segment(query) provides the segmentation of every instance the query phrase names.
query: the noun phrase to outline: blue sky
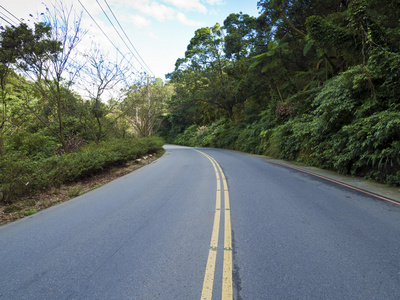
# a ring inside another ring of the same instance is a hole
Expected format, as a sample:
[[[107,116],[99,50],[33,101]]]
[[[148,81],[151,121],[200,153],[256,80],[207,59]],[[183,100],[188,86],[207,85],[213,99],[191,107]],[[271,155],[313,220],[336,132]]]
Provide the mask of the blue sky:
[[[173,71],[175,62],[179,58],[183,57],[190,40],[194,35],[195,30],[202,27],[209,27],[218,23],[222,25],[224,20],[229,14],[242,12],[254,16],[258,16],[257,5],[257,0],[118,0],[79,0],[123,54],[129,53],[129,51],[105,16],[100,7],[100,4],[114,23],[117,29],[120,29],[106,5],[109,5],[137,51],[155,76],[164,79],[165,74]],[[51,0],[6,0],[0,5],[18,18],[29,19],[29,15],[44,12],[44,3],[50,6]],[[83,26],[89,30],[80,47],[90,47],[92,41],[100,44],[102,48],[112,56],[117,52],[86,12],[83,12]],[[76,11],[84,11],[78,0],[64,0],[68,5],[73,4]],[[9,15],[4,9],[0,8],[0,16]],[[134,67],[140,71],[144,69],[136,62]],[[0,24],[5,25],[4,21],[0,18]],[[121,36],[125,35],[120,31]]]

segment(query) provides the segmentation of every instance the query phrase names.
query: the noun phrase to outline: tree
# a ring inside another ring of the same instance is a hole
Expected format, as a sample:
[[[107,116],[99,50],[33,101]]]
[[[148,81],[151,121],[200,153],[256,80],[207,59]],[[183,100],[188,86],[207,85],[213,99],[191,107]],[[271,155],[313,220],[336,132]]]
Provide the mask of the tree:
[[[104,93],[120,91],[124,87],[120,84],[126,82],[129,75],[129,62],[124,57],[114,62],[108,61],[108,56],[100,50],[98,46],[89,51],[85,56],[87,61],[84,71],[86,80],[83,80],[84,84],[83,89],[87,92],[89,99],[86,106],[88,106],[87,113],[85,117],[85,125],[94,141],[98,142],[108,134],[104,130],[104,122],[107,115],[113,110],[114,106],[119,104],[114,101],[111,103],[116,105],[108,105],[102,102],[116,97],[111,94],[106,96]],[[122,112],[119,116],[115,116],[115,120],[122,116]],[[95,122],[90,121],[94,117]],[[109,97],[109,99],[105,99],[104,97]]]
[[[0,155],[4,155],[4,135],[10,128],[12,124],[12,120],[16,115],[15,111],[11,113],[10,108],[12,105],[11,101],[17,101],[12,92],[11,80],[18,78],[13,69],[17,66],[21,67],[25,69],[29,63],[45,60],[55,54],[59,49],[58,43],[50,39],[50,35],[51,27],[42,22],[36,23],[34,29],[30,29],[27,24],[23,23],[16,27],[5,27],[0,34],[0,89],[1,87],[0,102],[1,109],[0,116]],[[19,112],[20,116],[24,113]]]
[[[57,123],[58,127],[56,131],[52,130],[61,143],[64,152],[68,152],[66,137],[64,130],[63,110],[65,109],[65,102],[63,98],[63,89],[70,89],[81,67],[80,63],[76,61],[76,48],[82,39],[86,32],[81,27],[81,15],[75,14],[72,6],[68,8],[61,2],[57,2],[52,8],[52,10],[48,9],[45,17],[46,35],[48,39],[43,41],[45,48],[43,55],[38,56],[32,55],[28,50],[23,53],[20,65],[26,74],[34,83],[34,87],[41,96],[44,103],[51,103],[49,107],[54,108],[55,114],[54,119]],[[41,121],[51,130],[53,119],[47,118]],[[41,115],[36,112],[36,116],[40,119]],[[38,47],[33,44],[32,47]]]
[[[224,50],[224,36],[223,29],[218,23],[215,26],[202,28],[196,31],[187,48],[184,59],[178,59],[176,65],[175,71],[169,75],[173,83],[185,78],[185,83],[191,85],[191,92],[190,101],[202,106],[202,103],[212,106],[225,113],[227,117],[234,121],[237,117],[235,114],[235,106],[243,100],[234,93],[233,87],[226,72],[226,68],[230,63],[225,57]]]
[[[230,14],[224,21],[224,26],[223,28],[226,32],[224,43],[224,51],[227,58],[237,60],[248,57],[254,53],[258,45],[259,45],[265,42],[264,36],[260,32],[258,29],[257,22],[256,18],[250,16],[246,14],[241,13],[239,14]]]
[[[148,84],[138,83],[130,87],[126,92],[126,96],[123,105],[125,111],[128,117],[129,121],[137,135],[141,137],[151,136],[155,130],[157,130],[160,124],[160,117],[165,111],[165,103],[171,96],[173,92],[172,86],[164,85],[161,79],[155,79],[152,83],[148,82]]]

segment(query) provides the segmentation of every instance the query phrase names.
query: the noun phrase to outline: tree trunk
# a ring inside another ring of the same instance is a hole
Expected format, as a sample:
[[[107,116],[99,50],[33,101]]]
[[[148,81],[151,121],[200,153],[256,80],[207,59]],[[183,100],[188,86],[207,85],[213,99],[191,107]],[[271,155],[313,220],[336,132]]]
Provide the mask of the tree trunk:
[[[65,140],[64,133],[63,119],[62,112],[62,103],[60,87],[61,86],[57,85],[57,93],[56,97],[57,103],[57,114],[59,126],[59,132],[60,142],[61,142],[64,153],[68,153],[68,148],[67,144]]]
[[[0,159],[4,158],[5,153],[4,150],[4,133],[5,132],[1,131],[0,136]]]
[[[102,124],[100,118],[96,112],[96,118],[98,125],[98,130],[96,139],[96,143],[99,143],[101,139],[102,131]]]

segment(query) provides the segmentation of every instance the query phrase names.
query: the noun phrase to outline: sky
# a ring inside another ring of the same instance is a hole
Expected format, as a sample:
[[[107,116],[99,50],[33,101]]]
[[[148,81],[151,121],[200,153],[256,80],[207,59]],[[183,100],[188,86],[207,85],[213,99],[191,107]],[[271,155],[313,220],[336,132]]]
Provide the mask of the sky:
[[[104,52],[111,57],[121,56],[109,40],[117,47],[122,54],[132,56],[132,52],[138,60],[133,59],[133,72],[142,72],[165,80],[165,75],[173,71],[177,58],[183,58],[187,47],[196,30],[203,27],[210,27],[218,23],[222,25],[224,20],[229,14],[242,12],[251,16],[258,16],[257,4],[258,0],[62,0],[68,8],[72,6],[77,13],[82,13],[82,27],[88,31],[79,47],[88,48],[94,42],[100,45]],[[48,0],[3,0],[0,5],[0,25],[8,25],[4,19],[10,22],[17,22],[16,18],[26,20],[33,19],[29,15],[37,16],[46,10],[45,5],[50,7],[54,1]],[[103,8],[131,50],[128,49],[101,9]],[[129,39],[126,39],[124,34],[120,29],[119,24],[122,26]],[[101,29],[96,25],[93,19],[97,22]],[[113,12],[119,23],[114,19]],[[103,34],[101,30],[105,32],[108,38]],[[140,65],[137,60],[141,61]]]

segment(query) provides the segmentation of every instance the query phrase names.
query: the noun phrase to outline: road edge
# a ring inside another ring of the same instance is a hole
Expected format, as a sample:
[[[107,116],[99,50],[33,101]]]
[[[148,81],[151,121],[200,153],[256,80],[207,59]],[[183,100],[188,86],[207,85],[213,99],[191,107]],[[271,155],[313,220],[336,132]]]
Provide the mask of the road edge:
[[[349,188],[392,203],[400,205],[400,188],[396,187],[392,187],[360,177],[340,174],[329,170],[326,170],[296,162],[287,161],[278,159],[274,159],[266,156],[238,152],[255,157],[273,164],[278,165],[302,172]]]

